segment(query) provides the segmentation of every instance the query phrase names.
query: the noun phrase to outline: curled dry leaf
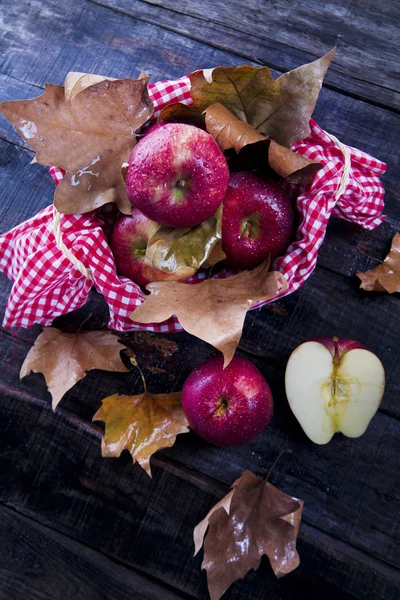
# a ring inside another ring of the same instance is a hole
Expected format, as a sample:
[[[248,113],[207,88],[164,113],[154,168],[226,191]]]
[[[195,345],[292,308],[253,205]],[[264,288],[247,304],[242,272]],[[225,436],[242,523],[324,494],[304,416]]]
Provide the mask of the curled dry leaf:
[[[66,88],[49,83],[41,97],[29,100],[5,102],[0,105],[0,109],[27,143],[36,151],[37,162],[44,165],[54,165],[65,170],[66,175],[55,190],[55,204],[60,213],[84,213],[97,208],[109,202],[115,202],[123,213],[130,214],[131,205],[127,197],[121,169],[122,162],[126,162],[135,143],[135,131],[151,117],[154,108],[147,91],[148,76],[142,76],[139,80],[128,79],[117,80],[103,79],[93,84],[100,76],[79,74],[67,77]]]
[[[209,268],[226,259],[226,255],[222,248],[222,240],[218,238],[218,240],[212,249],[209,255],[206,259],[203,264],[202,263],[203,268]]]
[[[361,281],[360,288],[369,291],[373,291],[393,293],[400,292],[400,233],[396,233],[393,238],[390,252],[381,264],[364,273],[360,272],[356,274]]]
[[[205,122],[207,130],[215,139],[223,151],[232,148],[238,153],[245,145],[255,143],[266,140],[266,136],[257,131],[248,123],[237,118],[226,108],[221,103],[217,103],[211,105],[205,109]]]
[[[213,217],[192,228],[179,228],[161,227],[149,241],[146,249],[145,262],[153,267],[169,273],[185,272],[188,278],[207,261],[210,261],[211,254],[217,243],[221,238],[222,207],[220,207]]]
[[[197,71],[190,75],[191,85],[191,95],[195,109],[204,110],[214,103],[220,103],[239,119],[249,124],[258,131],[273,139],[280,144],[289,147],[295,141],[306,137],[310,134],[309,121],[314,109],[325,74],[336,50],[332,49],[329,53],[317,60],[286,73],[274,80],[268,67],[258,68],[246,65],[239,67],[217,67],[205,76],[203,71]]]
[[[184,123],[194,125],[205,130],[205,116],[203,112],[191,106],[181,103],[174,103],[165,107],[161,112],[158,118],[158,122],[164,121]]]
[[[241,272],[237,275],[221,279],[209,279],[196,284],[190,284],[168,281],[151,283],[146,288],[150,293],[142,304],[131,315],[132,320],[139,323],[160,323],[175,315],[184,329],[189,333],[209,343],[222,352],[224,356],[224,366],[227,366],[232,359],[240,339],[247,311],[259,301],[272,299],[288,286],[284,277],[280,272],[268,272],[269,262],[264,262],[253,270]]]
[[[215,139],[223,151],[233,148],[238,153],[246,146],[250,144],[264,144],[268,149],[268,162],[271,168],[279,175],[284,178],[289,176],[292,181],[306,183],[323,165],[310,160],[273,140],[267,138],[248,123],[240,120],[221,104],[214,104],[205,109],[205,122],[207,130]]]
[[[109,331],[95,331],[84,333],[69,334],[48,326],[37,338],[34,345],[28,353],[21,368],[20,378],[27,376],[31,371],[43,373],[48,389],[52,396],[52,406],[54,410],[66,392],[85,376],[88,371],[94,369],[117,372],[127,372],[128,370],[123,364],[120,357],[120,351],[124,348],[118,341],[117,337]]]
[[[246,470],[239,479],[234,482],[232,491],[220,501],[194,529],[195,555],[199,551],[204,541],[204,559],[201,567],[207,571],[208,589],[212,600],[218,600],[233,582],[244,577],[249,570],[258,568],[263,554],[267,555],[275,575],[280,577],[294,570],[299,564],[299,557],[296,548],[296,540],[300,524],[303,502],[282,492],[265,480]]]
[[[65,100],[68,101],[72,100],[75,96],[81,92],[86,88],[106,80],[109,81],[116,81],[116,79],[94,74],[89,73],[75,72],[69,72],[66,77],[64,83],[64,90]]]
[[[101,420],[105,422],[105,432],[102,442],[102,456],[107,457],[118,457],[124,449],[128,450],[136,462],[151,476],[150,459],[154,452],[174,445],[177,434],[189,432],[188,424],[181,405],[181,392],[165,394],[153,394],[146,392],[137,396],[114,395],[103,399],[101,407],[93,417],[93,421]]]

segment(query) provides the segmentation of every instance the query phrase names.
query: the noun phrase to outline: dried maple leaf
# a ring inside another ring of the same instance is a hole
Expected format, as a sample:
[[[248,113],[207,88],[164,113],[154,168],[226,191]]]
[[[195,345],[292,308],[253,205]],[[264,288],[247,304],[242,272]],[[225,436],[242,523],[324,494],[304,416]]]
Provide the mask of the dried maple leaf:
[[[335,52],[334,48],[324,56],[317,60],[286,73],[274,80],[268,67],[254,67],[246,65],[239,67],[217,67],[210,72],[198,71],[190,75],[191,85],[191,95],[195,109],[204,110],[214,103],[220,103],[242,121],[250,124],[258,131],[266,135],[282,145],[290,147],[294,141],[307,137],[310,133],[309,120],[313,112],[324,77]]]
[[[390,252],[382,263],[365,273],[361,272],[357,273],[357,277],[361,280],[360,288],[369,291],[373,291],[393,293],[400,292],[400,233],[396,233],[393,238]]]
[[[148,76],[142,76],[138,81],[128,78],[120,80],[104,79],[86,87],[99,76],[80,76],[67,80],[67,88],[49,84],[41,96],[30,100],[5,102],[0,105],[0,110],[10,121],[21,136],[36,152],[37,162],[44,165],[54,165],[65,170],[66,174],[55,191],[55,205],[61,213],[83,213],[97,208],[109,202],[115,202],[121,211],[127,214],[131,213],[131,205],[127,197],[121,169],[122,163],[127,160],[135,142],[135,131],[149,119],[153,112],[153,105],[149,97],[147,88]]]
[[[175,315],[184,329],[188,332],[209,343],[222,352],[224,356],[224,366],[227,366],[232,359],[240,339],[247,311],[259,301],[271,299],[287,286],[284,276],[278,272],[268,272],[269,262],[264,262],[253,270],[241,272],[237,275],[221,279],[209,279],[196,284],[164,281],[149,284],[146,288],[150,293],[142,304],[131,315],[132,320],[139,323],[160,323]]]
[[[164,121],[184,123],[196,126],[205,130],[205,116],[203,112],[191,106],[179,102],[170,104],[163,108],[158,118],[158,122]]]
[[[220,501],[194,529],[195,555],[199,551],[204,541],[204,559],[201,567],[207,571],[207,579],[211,600],[218,600],[233,582],[244,577],[250,569],[256,570],[259,566],[263,554],[267,555],[276,576],[280,577],[294,570],[299,565],[299,557],[296,548],[296,541],[301,518],[303,502],[282,492],[265,480],[246,470],[239,479],[234,482],[232,491]],[[208,527],[208,533],[204,539]]]
[[[85,376],[88,371],[94,369],[117,372],[127,372],[128,370],[123,364],[120,358],[120,352],[123,348],[116,336],[109,331],[96,331],[72,334],[64,333],[57,328],[47,327],[37,338],[34,345],[29,351],[21,368],[20,378],[27,376],[31,371],[43,373],[49,390],[52,396],[52,406],[54,410],[66,392]]]
[[[277,174],[285,178],[289,176],[297,182],[307,182],[322,165],[294,152],[289,148],[279,144],[275,141],[267,138],[248,123],[240,120],[221,104],[214,104],[205,109],[205,122],[207,130],[215,139],[223,151],[233,148],[238,153],[246,146],[250,144],[265,144],[268,149],[268,163]]]
[[[125,448],[130,452],[134,460],[151,476],[150,459],[154,452],[173,445],[178,434],[189,432],[188,424],[181,405],[181,393],[153,394],[146,391],[137,396],[113,395],[102,400],[102,406],[93,417],[93,421],[100,420],[105,422],[105,432],[102,442],[102,456],[107,457],[118,457]]]
[[[66,77],[64,83],[64,92],[66,101],[72,100],[75,96],[81,92],[86,88],[106,80],[109,81],[116,81],[116,79],[94,74],[89,73],[75,72],[69,72]]]
[[[226,150],[232,148],[238,153],[245,145],[255,143],[266,140],[266,136],[257,131],[248,123],[237,118],[226,108],[220,102],[209,106],[204,110],[205,118],[205,123],[207,131],[215,138],[221,149]]]

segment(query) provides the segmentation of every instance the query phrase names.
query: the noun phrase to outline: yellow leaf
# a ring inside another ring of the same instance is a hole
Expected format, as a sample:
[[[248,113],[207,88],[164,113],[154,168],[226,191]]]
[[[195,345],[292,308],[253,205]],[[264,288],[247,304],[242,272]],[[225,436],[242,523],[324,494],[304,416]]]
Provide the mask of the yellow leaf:
[[[155,394],[146,392],[137,396],[115,395],[103,399],[101,407],[93,417],[93,421],[101,420],[105,422],[105,434],[102,441],[102,455],[106,457],[118,457],[124,449],[128,450],[132,456],[151,477],[150,459],[153,453],[161,449],[173,446],[177,435],[189,431],[188,424],[181,405],[181,393]]]
[[[150,266],[168,273],[181,273],[185,275],[179,279],[189,279],[203,264],[210,264],[210,257],[221,238],[222,218],[222,207],[221,205],[214,215],[193,228],[174,228],[163,226],[149,239],[146,250],[145,261]]]

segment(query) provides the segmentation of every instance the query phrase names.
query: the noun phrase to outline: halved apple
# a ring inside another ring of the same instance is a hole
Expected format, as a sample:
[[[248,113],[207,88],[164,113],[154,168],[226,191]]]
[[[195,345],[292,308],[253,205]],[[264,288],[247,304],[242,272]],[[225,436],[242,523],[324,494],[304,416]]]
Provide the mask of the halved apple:
[[[364,433],[380,404],[384,392],[385,382],[385,375],[382,363],[374,354],[357,342],[335,338],[316,338],[297,347],[290,356],[286,369],[285,380],[286,393],[291,409],[308,437],[314,442],[321,445],[328,443],[336,432],[342,432],[345,436],[355,438],[360,436]]]

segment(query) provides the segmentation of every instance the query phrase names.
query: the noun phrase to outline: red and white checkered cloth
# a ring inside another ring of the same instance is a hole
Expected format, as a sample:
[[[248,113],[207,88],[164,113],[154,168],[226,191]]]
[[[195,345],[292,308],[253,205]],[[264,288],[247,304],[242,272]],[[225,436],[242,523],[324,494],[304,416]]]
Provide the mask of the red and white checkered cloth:
[[[129,318],[134,309],[143,302],[144,296],[140,288],[128,279],[117,275],[112,253],[108,244],[106,234],[110,220],[107,215],[107,207],[82,215],[61,215],[61,228],[63,242],[92,274],[93,282],[78,271],[57,247],[53,230],[53,206],[49,206],[33,217],[0,237],[0,270],[14,282],[8,301],[3,323],[4,327],[20,326],[28,327],[36,323],[49,326],[54,318],[79,308],[88,300],[92,285],[102,294],[108,303],[110,315],[108,327],[121,331],[144,329],[159,332],[175,332],[183,329],[175,317],[162,324],[136,324]],[[337,201],[334,196],[339,187],[344,166],[343,154],[330,138],[312,119],[310,137],[294,144],[293,149],[308,158],[323,164],[323,168],[315,175],[312,184],[306,189],[294,184],[287,186],[289,193],[295,198],[300,219],[296,237],[284,256],[276,259],[273,266],[285,275],[288,285],[285,295],[296,291],[312,273],[316,265],[318,250],[324,238],[328,220],[331,215],[356,223],[367,229],[373,229],[385,219],[382,215],[384,190],[379,177],[385,170],[385,164],[354,148],[348,148],[351,155],[351,168],[349,181],[344,193]],[[155,117],[170,102],[190,103],[190,79],[185,77],[175,81],[162,81],[149,86],[150,95],[155,105]],[[57,185],[64,173],[58,168],[51,168],[50,172]],[[194,284],[205,278],[205,273],[200,270],[189,282]],[[108,211],[115,214],[115,208],[109,206]],[[223,272],[220,277],[228,276],[229,272]]]

